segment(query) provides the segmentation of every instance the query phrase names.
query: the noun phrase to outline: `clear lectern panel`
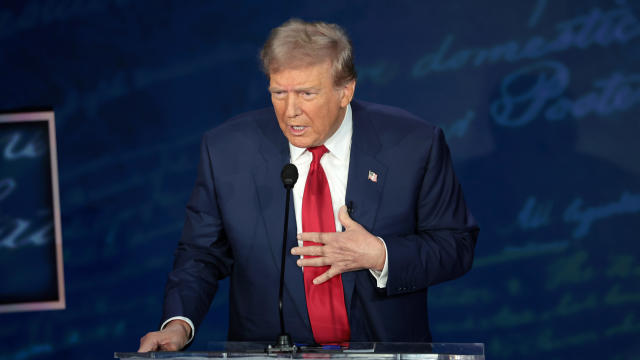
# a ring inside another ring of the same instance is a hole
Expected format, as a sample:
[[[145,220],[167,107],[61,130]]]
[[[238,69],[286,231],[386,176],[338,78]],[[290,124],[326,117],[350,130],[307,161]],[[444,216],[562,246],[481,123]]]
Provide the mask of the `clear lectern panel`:
[[[294,353],[273,351],[269,352],[267,343],[245,342],[210,342],[208,352],[156,352],[142,353],[116,352],[114,358],[132,360],[141,359],[183,359],[188,360],[226,358],[258,360],[259,359],[345,359],[349,358],[358,359],[410,359],[459,360],[484,360],[484,344],[480,343],[351,343],[347,346],[334,346],[312,347],[300,345]]]

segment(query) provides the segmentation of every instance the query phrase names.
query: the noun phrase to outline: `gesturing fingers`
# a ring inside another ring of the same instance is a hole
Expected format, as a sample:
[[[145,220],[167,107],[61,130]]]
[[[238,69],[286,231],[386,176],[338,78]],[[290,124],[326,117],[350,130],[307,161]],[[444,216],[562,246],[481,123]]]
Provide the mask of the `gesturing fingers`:
[[[339,209],[338,218],[340,222],[344,227],[347,230],[357,223],[352,219],[351,218],[345,205],[344,205]]]
[[[325,254],[325,250],[323,246],[305,246],[301,247],[295,247],[291,249],[291,254],[293,255],[314,256],[324,256]]]
[[[328,244],[332,242],[336,237],[340,233],[332,232],[304,232],[297,235],[297,239],[303,241],[309,241],[318,243],[323,244]]]
[[[310,258],[306,258],[297,260],[297,265],[301,267],[305,267],[309,266],[316,267],[331,265],[330,261],[325,257],[316,257]]]
[[[324,273],[313,280],[313,284],[318,285],[323,283],[327,281],[333,277],[341,273],[341,272],[337,270],[335,266],[332,266]]]

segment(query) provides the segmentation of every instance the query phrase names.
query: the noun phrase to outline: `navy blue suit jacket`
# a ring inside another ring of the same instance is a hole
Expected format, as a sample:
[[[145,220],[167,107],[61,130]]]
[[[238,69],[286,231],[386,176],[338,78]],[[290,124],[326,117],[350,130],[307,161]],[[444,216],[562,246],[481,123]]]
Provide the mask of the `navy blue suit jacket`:
[[[465,204],[461,188],[454,173],[448,148],[441,130],[402,110],[381,105],[352,101],[353,131],[346,199],[353,204],[352,218],[373,234],[384,238],[388,251],[388,280],[386,289],[379,289],[368,270],[343,273],[342,277],[352,341],[396,341],[431,342],[427,309],[427,290],[429,286],[461,276],[471,267],[478,229]],[[185,316],[192,320],[197,328],[208,310],[219,280],[230,276],[230,313],[228,341],[274,341],[279,333],[278,293],[285,193],[280,177],[281,168],[290,161],[289,144],[279,128],[273,109],[269,108],[241,115],[206,133],[203,139],[197,181],[188,205],[185,225],[165,291],[164,317]],[[306,306],[302,271],[295,263],[297,257],[287,253],[285,270],[284,315],[287,330],[298,343],[312,343],[313,339]],[[297,247],[295,215],[290,213],[287,248]],[[368,179],[369,170],[378,174],[377,183]]]

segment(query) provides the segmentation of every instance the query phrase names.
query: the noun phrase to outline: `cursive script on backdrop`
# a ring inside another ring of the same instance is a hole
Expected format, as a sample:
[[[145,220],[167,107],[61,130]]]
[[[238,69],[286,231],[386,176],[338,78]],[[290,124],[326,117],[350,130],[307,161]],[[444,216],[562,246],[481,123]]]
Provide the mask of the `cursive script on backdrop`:
[[[492,102],[490,106],[490,113],[496,123],[509,127],[519,127],[527,124],[541,115],[548,121],[557,121],[562,120],[570,116],[577,119],[593,114],[600,116],[607,116],[617,112],[625,111],[640,104],[640,74],[630,74],[624,75],[617,71],[606,77],[594,80],[592,90],[573,98],[569,97],[565,93],[570,83],[570,71],[564,64],[554,61],[541,61],[529,65],[506,76],[501,83],[498,99]]]
[[[617,44],[625,44],[640,36],[640,23],[630,8],[623,6],[606,11],[594,7],[588,14],[582,14],[570,19],[556,24],[556,36],[552,39],[547,39],[539,35],[535,35],[524,41],[513,40],[484,48],[474,48],[462,49],[451,53],[454,37],[451,33],[445,37],[438,51],[426,54],[415,63],[412,69],[412,75],[416,78],[423,77],[433,72],[440,72],[460,69],[469,65],[475,67],[502,62],[514,62],[525,59],[532,60],[538,59],[544,56],[573,49],[584,50],[593,46],[607,47]]]

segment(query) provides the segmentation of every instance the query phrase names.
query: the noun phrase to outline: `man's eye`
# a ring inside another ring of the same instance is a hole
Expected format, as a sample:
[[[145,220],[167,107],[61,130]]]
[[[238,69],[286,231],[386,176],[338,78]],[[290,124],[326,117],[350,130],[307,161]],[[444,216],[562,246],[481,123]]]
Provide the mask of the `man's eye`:
[[[315,94],[316,93],[308,92],[303,92],[303,96],[307,98],[313,97]]]
[[[276,92],[272,92],[272,95],[277,98],[283,98],[285,96],[285,92],[281,91],[274,91]]]

